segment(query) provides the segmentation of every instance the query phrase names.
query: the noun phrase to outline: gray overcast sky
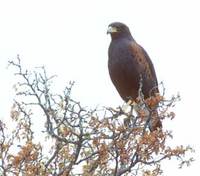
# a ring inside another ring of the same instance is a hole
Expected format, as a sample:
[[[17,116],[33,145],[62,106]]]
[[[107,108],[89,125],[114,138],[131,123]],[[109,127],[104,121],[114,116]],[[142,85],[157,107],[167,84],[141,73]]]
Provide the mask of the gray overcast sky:
[[[163,81],[166,88],[168,96],[179,92],[183,100],[176,105],[175,112],[177,115],[176,119],[166,124],[168,128],[174,130],[174,145],[179,144],[191,144],[196,150],[196,161],[191,167],[180,170],[177,169],[177,162],[166,162],[165,167],[166,175],[178,175],[182,176],[191,175],[197,175],[200,163],[199,154],[200,142],[199,135],[200,131],[199,124],[199,101],[200,96],[197,92],[200,90],[200,72],[199,65],[200,51],[199,47],[200,35],[200,2],[193,0],[168,0],[164,1],[158,0],[125,0],[121,1],[111,0],[72,0],[17,0],[5,0],[7,1],[0,0],[0,68],[1,72],[0,76],[1,84],[0,98],[1,112],[0,118],[7,119],[8,114],[12,97],[12,84],[16,81],[10,70],[6,70],[7,60],[15,58],[19,54],[25,67],[30,68],[43,65],[47,68],[49,74],[58,74],[56,87],[61,90],[69,80],[75,80],[76,84],[73,91],[74,97],[82,102],[82,104],[93,107],[97,105],[117,106],[123,103],[110,81],[107,68],[107,51],[110,39],[106,34],[108,24],[114,21],[120,21],[126,23],[129,27],[133,36],[148,52],[154,64],[158,77],[159,81]]]

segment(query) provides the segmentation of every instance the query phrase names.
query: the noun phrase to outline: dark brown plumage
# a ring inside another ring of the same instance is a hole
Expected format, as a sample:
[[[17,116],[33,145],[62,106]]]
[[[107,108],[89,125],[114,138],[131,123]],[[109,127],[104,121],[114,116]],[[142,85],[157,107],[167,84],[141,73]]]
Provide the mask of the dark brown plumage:
[[[124,101],[128,102],[128,100],[133,100],[135,101],[138,96],[139,88],[141,82],[142,88],[142,92],[144,96],[144,100],[154,95],[159,92],[158,88],[158,84],[156,74],[151,60],[147,53],[133,38],[128,27],[122,23],[116,22],[110,24],[107,31],[111,36],[112,40],[110,44],[108,53],[109,57],[108,63],[109,73],[112,81],[118,92]]]

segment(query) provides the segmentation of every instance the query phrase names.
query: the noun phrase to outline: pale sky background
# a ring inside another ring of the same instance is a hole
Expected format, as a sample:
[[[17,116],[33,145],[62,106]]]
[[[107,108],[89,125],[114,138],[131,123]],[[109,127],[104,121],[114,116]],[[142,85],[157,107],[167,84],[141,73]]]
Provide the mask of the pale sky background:
[[[0,119],[8,119],[11,102],[13,97],[12,86],[16,79],[12,73],[12,69],[6,69],[8,59],[14,59],[19,54],[25,67],[30,68],[45,65],[49,74],[58,74],[58,76],[55,87],[61,90],[71,80],[77,81],[73,91],[74,98],[81,101],[84,106],[93,107],[98,106],[118,106],[123,103],[111,82],[108,75],[107,62],[107,52],[111,37],[106,35],[107,25],[112,22],[117,21],[126,23],[129,27],[135,40],[143,46],[149,54],[154,64],[157,74],[159,82],[163,81],[166,88],[168,98],[179,91],[182,99],[177,105],[175,109],[176,119],[163,125],[167,128],[173,130],[174,134],[173,144],[176,145],[180,144],[193,146],[196,150],[195,156],[196,160],[190,168],[178,169],[177,162],[169,161],[165,162],[163,166],[165,176],[170,176],[174,175],[178,176],[199,175],[200,159],[199,155],[200,149],[200,122],[199,117],[200,63],[200,1],[196,0],[125,0],[121,1],[113,0],[46,0],[0,0],[0,79],[1,83],[0,92]]]

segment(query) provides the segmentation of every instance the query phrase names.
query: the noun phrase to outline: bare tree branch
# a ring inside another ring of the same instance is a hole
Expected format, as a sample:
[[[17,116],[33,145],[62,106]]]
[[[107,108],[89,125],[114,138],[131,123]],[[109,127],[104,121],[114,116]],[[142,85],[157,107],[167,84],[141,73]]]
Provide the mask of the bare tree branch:
[[[45,67],[38,67],[31,71],[23,69],[19,55],[16,61],[10,61],[8,64],[16,69],[15,75],[21,80],[15,86],[16,93],[17,97],[11,110],[11,119],[16,123],[16,129],[7,135],[6,125],[0,121],[0,172],[5,176],[10,174],[15,175],[31,175],[58,176],[77,175],[77,166],[80,170],[80,175],[86,176],[93,175],[112,175],[116,176],[127,175],[142,175],[146,173],[152,173],[156,176],[161,174],[162,171],[160,165],[162,161],[173,157],[180,161],[181,166],[185,164],[188,165],[194,160],[191,158],[185,160],[185,154],[193,150],[189,147],[179,146],[172,148],[166,144],[167,139],[172,137],[171,133],[162,129],[158,129],[154,131],[149,130],[150,121],[152,118],[153,108],[149,108],[150,104],[156,104],[155,108],[158,112],[158,117],[163,123],[166,118],[173,120],[175,114],[170,110],[181,97],[175,96],[168,100],[164,98],[166,89],[163,87],[163,94],[145,100],[139,91],[140,98],[137,103],[137,114],[134,106],[130,106],[130,110],[125,111],[120,107],[116,108],[106,107],[100,110],[96,108],[91,111],[81,105],[82,104],[71,97],[71,91],[75,82],[71,82],[66,87],[62,93],[53,92],[53,80],[56,76],[48,76]],[[43,144],[35,142],[36,137],[33,130],[34,109],[42,113],[41,118],[45,120],[44,129],[38,132],[45,134],[47,141],[41,141]],[[47,142],[51,141],[51,146],[44,147]],[[12,148],[17,148],[17,153],[12,153]]]

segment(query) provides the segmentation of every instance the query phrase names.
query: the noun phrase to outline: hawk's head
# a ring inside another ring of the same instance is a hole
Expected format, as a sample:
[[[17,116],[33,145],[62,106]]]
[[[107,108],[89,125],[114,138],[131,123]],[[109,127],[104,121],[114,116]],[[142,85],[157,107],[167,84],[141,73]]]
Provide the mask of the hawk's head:
[[[113,39],[121,37],[126,37],[124,36],[129,37],[131,37],[131,34],[129,28],[124,24],[120,22],[113,22],[115,23],[111,23],[108,27],[107,34],[110,34],[112,38]]]

